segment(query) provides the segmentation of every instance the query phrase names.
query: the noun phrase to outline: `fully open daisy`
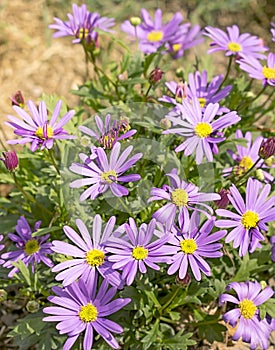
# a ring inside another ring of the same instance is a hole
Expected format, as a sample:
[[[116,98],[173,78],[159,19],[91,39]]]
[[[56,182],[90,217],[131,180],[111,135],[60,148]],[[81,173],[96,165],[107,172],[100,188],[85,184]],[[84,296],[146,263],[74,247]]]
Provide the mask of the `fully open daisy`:
[[[221,198],[219,194],[213,193],[207,193],[199,192],[199,188],[193,184],[183,181],[178,175],[177,169],[173,169],[170,173],[166,174],[169,178],[171,186],[165,185],[161,188],[152,188],[150,193],[151,197],[147,200],[150,202],[156,200],[166,200],[169,202],[156,211],[153,216],[156,220],[166,225],[169,230],[173,224],[178,213],[181,221],[189,220],[189,210],[203,211],[207,216],[208,214],[202,209],[206,209],[211,214],[213,214],[211,207],[201,202],[206,202],[218,200]]]
[[[147,272],[147,266],[155,270],[159,270],[161,268],[155,263],[167,262],[169,251],[169,247],[163,245],[169,240],[169,235],[167,234],[157,239],[155,230],[156,226],[156,221],[153,219],[148,225],[144,223],[138,229],[134,220],[130,217],[129,224],[125,224],[126,236],[112,240],[112,243],[106,247],[106,250],[111,253],[109,260],[114,263],[112,268],[122,270],[122,278],[125,279],[127,285],[131,285],[138,271],[144,274]]]
[[[64,226],[63,230],[66,235],[75,245],[62,241],[53,240],[51,249],[55,252],[71,257],[70,259],[60,263],[51,270],[54,272],[59,272],[56,277],[56,280],[63,281],[63,285],[66,286],[81,277],[85,281],[89,280],[96,281],[99,274],[109,282],[112,286],[119,287],[121,284],[120,274],[112,269],[112,263],[109,262],[105,247],[113,232],[115,230],[114,226],[116,221],[116,217],[111,217],[108,221],[102,233],[102,221],[101,216],[97,214],[94,218],[93,225],[92,237],[83,221],[79,219],[76,220],[76,224],[80,234],[78,233],[72,228],[68,226]],[[101,242],[105,242],[105,246],[104,246]]]
[[[273,195],[268,199],[271,189],[270,184],[262,185],[262,183],[249,177],[247,184],[245,202],[235,185],[230,186],[230,193],[228,197],[230,201],[237,213],[224,209],[217,209],[216,212],[219,216],[223,216],[229,219],[216,220],[216,226],[222,228],[233,228],[229,233],[225,240],[226,243],[233,241],[233,248],[239,248],[239,255],[243,256],[248,252],[252,253],[257,248],[261,247],[260,241],[264,240],[264,237],[261,231],[268,231],[267,223],[275,220],[275,196]]]
[[[42,262],[48,266],[52,268],[53,263],[49,257],[46,256],[53,253],[51,249],[52,244],[47,241],[50,236],[49,234],[44,236],[37,237],[33,237],[32,233],[38,230],[41,224],[41,221],[36,222],[34,226],[34,230],[32,231],[27,221],[23,215],[18,220],[15,228],[17,233],[18,234],[10,233],[9,232],[8,236],[14,243],[15,241],[16,250],[10,251],[1,255],[1,258],[7,260],[3,265],[3,267],[8,268],[12,268],[8,275],[10,278],[19,270],[12,263],[21,260],[27,266],[31,263],[33,273],[35,269],[35,264]]]
[[[244,58],[248,57],[261,58],[265,58],[265,56],[262,52],[268,51],[268,48],[263,46],[262,40],[256,36],[253,36],[247,33],[240,34],[239,28],[236,24],[231,27],[227,27],[227,32],[224,31],[218,28],[214,28],[210,26],[206,26],[204,34],[209,37],[213,40],[210,45],[212,47],[208,51],[208,53],[212,53],[218,51],[225,51],[225,56],[231,56],[231,55]]]
[[[207,220],[199,229],[195,219],[191,218],[191,220],[186,220],[183,222],[179,222],[179,227],[175,230],[175,234],[171,235],[168,243],[174,247],[174,253],[171,259],[168,263],[171,264],[167,272],[170,276],[178,271],[180,279],[183,279],[186,275],[189,266],[190,267],[196,280],[201,281],[201,271],[207,276],[211,276],[211,269],[208,263],[203,258],[217,258],[222,256],[222,252],[220,250],[222,247],[222,243],[216,243],[226,235],[226,230],[222,230],[211,234],[214,227],[214,219]]]
[[[49,297],[49,301],[58,306],[50,306],[43,309],[44,313],[51,315],[43,318],[43,321],[50,322],[59,322],[56,327],[60,334],[67,334],[68,338],[64,344],[63,349],[67,350],[71,349],[79,336],[84,332],[83,347],[84,350],[92,350],[95,334],[97,333],[114,349],[119,349],[119,344],[111,333],[123,333],[123,327],[105,317],[117,312],[132,300],[128,298],[120,298],[112,300],[118,290],[114,287],[109,288],[108,282],[104,279],[97,293],[97,282],[90,280],[85,282],[80,278],[78,282],[74,282],[70,285],[62,289],[58,287],[52,289],[58,295]]]
[[[57,102],[50,120],[49,119],[46,103],[43,101],[40,102],[38,108],[30,99],[27,104],[31,114],[30,116],[22,107],[14,105],[13,108],[22,119],[22,120],[10,115],[6,117],[10,120],[6,124],[14,128],[14,133],[23,138],[19,139],[6,141],[10,144],[20,144],[31,143],[31,150],[35,151],[40,147],[41,150],[45,148],[49,149],[53,148],[54,140],[59,139],[68,139],[77,138],[67,134],[69,133],[62,128],[74,115],[74,110],[67,112],[58,122],[57,120],[59,116],[62,104],[62,100]]]
[[[209,162],[213,162],[213,152],[218,153],[217,144],[225,140],[225,137],[221,136],[220,133],[223,129],[237,123],[241,118],[238,116],[236,111],[232,111],[222,116],[218,117],[219,103],[211,104],[213,103],[208,104],[204,111],[202,110],[198,99],[194,99],[190,101],[182,101],[182,104],[177,106],[177,110],[168,114],[166,118],[172,122],[175,127],[161,132],[164,134],[176,134],[185,137],[185,141],[175,148],[176,152],[184,151],[184,155],[189,156],[192,154],[196,153],[196,163],[201,164],[205,155]]]
[[[261,348],[266,350],[268,347],[268,341],[271,331],[275,329],[275,320],[271,321],[266,318],[262,320],[260,318],[259,310],[258,306],[262,304],[272,297],[274,293],[270,287],[262,288],[261,284],[257,282],[231,282],[226,288],[227,292],[232,289],[236,292],[237,296],[230,294],[221,294],[219,301],[222,306],[226,301],[237,305],[237,307],[226,312],[223,316],[224,321],[229,323],[232,327],[238,327],[232,337],[233,340],[237,340],[241,337],[244,342],[250,343],[251,349],[255,350],[260,343]]]
[[[86,177],[86,178],[73,181],[69,186],[73,188],[78,188],[91,185],[84,191],[80,197],[80,201],[83,201],[89,197],[90,199],[94,199],[101,194],[105,192],[109,189],[112,191],[113,195],[119,197],[127,195],[129,192],[127,188],[119,184],[118,182],[131,182],[140,180],[140,174],[121,175],[128,170],[142,157],[142,153],[138,153],[127,160],[134,146],[130,146],[125,149],[119,157],[121,147],[120,143],[116,142],[110,153],[110,159],[108,160],[106,152],[103,148],[97,148],[96,151],[97,156],[94,160],[90,160],[88,156],[81,155],[81,159],[84,161],[84,164],[74,163],[70,166],[70,170],[75,173]]]

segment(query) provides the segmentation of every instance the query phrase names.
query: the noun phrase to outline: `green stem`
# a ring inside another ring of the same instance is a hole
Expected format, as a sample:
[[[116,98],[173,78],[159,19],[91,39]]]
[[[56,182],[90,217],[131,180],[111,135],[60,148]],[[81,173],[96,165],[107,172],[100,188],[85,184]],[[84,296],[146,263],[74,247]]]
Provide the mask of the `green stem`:
[[[231,55],[229,59],[229,61],[226,74],[217,92],[219,92],[224,84],[228,77],[230,72],[233,59],[233,55]]]
[[[173,292],[171,296],[168,300],[159,310],[160,315],[162,315],[163,311],[170,305],[177,295],[182,288],[178,287],[177,287],[174,292]]]
[[[261,109],[263,110],[267,103],[271,98],[275,91],[275,89],[272,89],[271,93],[270,93],[265,102],[261,105]],[[254,123],[260,119],[262,119],[260,118],[266,114],[266,110],[263,111],[265,112],[262,112],[256,119],[255,117]]]
[[[55,160],[51,149],[48,149],[47,148],[48,152],[51,162],[56,170],[59,176],[60,176],[60,172],[59,169]]]
[[[46,208],[38,202],[37,202],[33,196],[26,192],[23,188],[19,183],[15,173],[13,172],[11,173],[13,177],[14,183],[16,187],[23,195],[27,200],[34,204],[42,210],[47,212],[48,214],[52,216],[54,214]]]
[[[152,85],[151,83],[147,90],[145,94],[145,97],[147,97],[152,87]]]
[[[252,172],[252,171],[256,166],[262,158],[259,157],[256,161],[252,166],[252,167],[247,170],[238,180],[235,184],[235,186],[240,183],[243,178],[245,178],[248,174]],[[240,184],[240,187],[242,184],[244,183]]]

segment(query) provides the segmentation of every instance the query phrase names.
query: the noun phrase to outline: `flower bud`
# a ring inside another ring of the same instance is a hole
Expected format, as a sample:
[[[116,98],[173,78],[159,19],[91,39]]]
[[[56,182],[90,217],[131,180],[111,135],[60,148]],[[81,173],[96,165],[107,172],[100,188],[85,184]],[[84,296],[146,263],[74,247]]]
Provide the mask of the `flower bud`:
[[[2,302],[6,300],[7,300],[8,293],[3,289],[0,289],[0,302]]]
[[[131,17],[130,20],[130,24],[131,22],[132,26],[136,27],[141,24],[141,18],[139,17]]]
[[[149,81],[151,84],[155,84],[161,80],[163,73],[163,72],[159,67],[155,67],[157,68],[154,68],[152,72],[150,73],[149,77]]]
[[[166,130],[170,128],[172,124],[170,120],[166,118],[164,118],[160,120],[160,127]]]
[[[275,137],[270,137],[262,141],[261,146],[260,146],[258,154],[261,158],[266,159],[274,155],[275,155]]]
[[[187,272],[184,278],[182,279],[181,280],[177,274],[176,281],[176,283],[181,286],[185,286],[189,285],[189,284],[191,281],[191,277],[189,273]]]
[[[229,202],[229,200],[228,196],[230,193],[230,191],[226,189],[222,189],[219,192],[220,197],[221,195],[221,199],[219,200],[214,201],[214,202],[217,207],[217,208],[222,209],[226,208]]]
[[[32,313],[36,313],[39,309],[39,304],[38,302],[34,300],[30,300],[26,305],[26,308],[28,312]]]
[[[22,108],[24,108],[24,99],[21,91],[19,89],[11,98],[12,105],[14,105],[18,106]]]
[[[17,155],[15,151],[8,151],[6,152],[2,152],[4,158],[0,158],[0,160],[2,160],[5,166],[8,171],[14,171],[18,165],[18,159]]]

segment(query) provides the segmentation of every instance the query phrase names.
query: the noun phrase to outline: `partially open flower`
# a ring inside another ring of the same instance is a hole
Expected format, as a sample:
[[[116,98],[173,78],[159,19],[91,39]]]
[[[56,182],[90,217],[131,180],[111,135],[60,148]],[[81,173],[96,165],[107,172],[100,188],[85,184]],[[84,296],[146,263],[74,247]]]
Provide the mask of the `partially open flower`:
[[[22,108],[24,108],[25,105],[23,96],[21,91],[19,89],[11,98],[12,105],[14,105],[18,106]]]
[[[270,137],[265,140],[262,141],[259,151],[259,156],[264,159],[267,159],[275,155],[275,137]]]

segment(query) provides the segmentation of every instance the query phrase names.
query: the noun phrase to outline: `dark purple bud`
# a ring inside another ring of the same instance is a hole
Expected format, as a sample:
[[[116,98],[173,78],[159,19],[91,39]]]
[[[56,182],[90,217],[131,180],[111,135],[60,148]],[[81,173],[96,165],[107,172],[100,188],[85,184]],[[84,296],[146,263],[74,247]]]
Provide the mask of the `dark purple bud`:
[[[18,165],[18,159],[17,155],[15,151],[8,151],[6,152],[2,152],[4,158],[0,158],[0,160],[2,160],[7,170],[12,171],[14,171]]]
[[[261,158],[266,159],[274,155],[275,155],[275,137],[270,137],[262,141],[261,146],[260,146],[258,154]]]
[[[228,194],[229,195],[230,195],[230,191],[226,189],[222,189],[219,192],[220,197],[221,195],[221,199],[219,200],[214,201],[214,202],[217,207],[217,208],[222,209],[226,208],[229,202]]]
[[[184,278],[182,279],[181,280],[177,274],[176,280],[176,283],[181,286],[187,286],[191,281],[191,277],[189,273],[187,272]]]
[[[18,106],[22,108],[24,108],[24,99],[21,91],[19,89],[11,98],[12,105],[14,105]]]
[[[157,67],[150,73],[149,77],[149,81],[151,84],[155,84],[161,80],[162,79],[163,71],[158,67]]]

